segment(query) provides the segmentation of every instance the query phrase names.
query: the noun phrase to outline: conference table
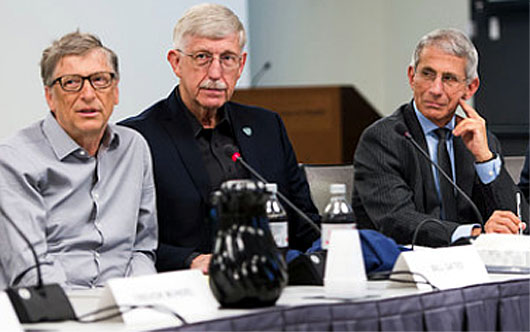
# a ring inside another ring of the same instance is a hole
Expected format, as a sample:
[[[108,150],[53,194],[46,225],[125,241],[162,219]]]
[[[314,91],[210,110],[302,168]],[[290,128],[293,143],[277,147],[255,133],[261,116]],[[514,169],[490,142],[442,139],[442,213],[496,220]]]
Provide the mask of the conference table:
[[[366,291],[361,297],[350,299],[327,298],[323,287],[315,286],[287,286],[275,306],[255,309],[217,309],[208,319],[191,322],[185,325],[176,319],[172,324],[153,322],[145,325],[127,326],[118,319],[96,323],[84,324],[70,321],[55,323],[24,324],[23,328],[28,331],[144,331],[225,331],[274,330],[319,331],[350,330],[433,331],[462,331],[469,330],[530,331],[530,275],[490,274],[490,282],[465,287],[439,291],[431,291],[419,290],[410,286],[405,287],[389,288],[390,281],[369,281]],[[77,315],[96,310],[102,293],[102,289],[68,292],[68,294]]]

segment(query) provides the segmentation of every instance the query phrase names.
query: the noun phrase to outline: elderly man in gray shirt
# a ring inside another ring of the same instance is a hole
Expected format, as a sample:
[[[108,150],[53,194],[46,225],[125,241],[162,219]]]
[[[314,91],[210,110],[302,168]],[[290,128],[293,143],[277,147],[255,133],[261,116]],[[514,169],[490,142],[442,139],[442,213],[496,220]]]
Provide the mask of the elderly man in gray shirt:
[[[17,225],[29,239],[37,253],[44,283],[58,283],[67,289],[97,287],[110,278],[154,273],[155,251],[157,244],[157,227],[151,157],[146,143],[142,137],[134,131],[124,127],[106,124],[118,100],[118,60],[114,52],[103,46],[99,39],[92,35],[75,32],[63,36],[44,51],[41,60],[41,75],[44,83],[46,100],[51,111],[44,119],[20,131],[0,144],[0,281],[0,290],[6,287],[32,285],[36,283],[36,265],[29,248],[6,219]]]

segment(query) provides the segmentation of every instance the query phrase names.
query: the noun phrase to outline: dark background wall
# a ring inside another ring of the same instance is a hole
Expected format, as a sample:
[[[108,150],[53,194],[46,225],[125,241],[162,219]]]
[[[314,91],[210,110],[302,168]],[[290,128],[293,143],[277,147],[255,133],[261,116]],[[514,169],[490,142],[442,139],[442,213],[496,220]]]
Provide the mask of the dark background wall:
[[[474,42],[479,52],[479,73],[481,80],[481,85],[475,97],[475,106],[486,118],[489,129],[496,134],[501,141],[505,155],[523,155],[529,140],[529,102],[530,98],[529,79],[529,0],[471,0],[471,9],[474,32]]]

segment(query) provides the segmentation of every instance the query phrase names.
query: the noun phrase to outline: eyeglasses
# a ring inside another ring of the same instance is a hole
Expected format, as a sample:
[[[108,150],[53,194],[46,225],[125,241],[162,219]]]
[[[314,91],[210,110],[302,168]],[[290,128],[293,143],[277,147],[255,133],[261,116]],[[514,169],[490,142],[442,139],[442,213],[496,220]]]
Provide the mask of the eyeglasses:
[[[215,56],[209,52],[201,51],[194,53],[190,54],[183,51],[179,49],[175,49],[184,55],[189,56],[192,60],[195,66],[203,68],[209,66],[215,58]],[[232,70],[238,68],[242,57],[232,53],[225,53],[218,56],[218,58],[223,69],[228,70]]]
[[[459,78],[455,75],[450,73],[442,73],[441,76],[441,80],[444,87],[445,88],[450,90],[458,87],[462,84],[466,82],[466,79]],[[424,68],[418,72],[418,78],[423,81],[432,84],[437,79],[438,75],[436,71],[426,68]]]
[[[78,92],[82,90],[84,85],[84,81],[88,80],[93,88],[97,90],[105,89],[111,85],[115,77],[115,73],[109,72],[98,72],[92,74],[88,76],[74,75],[66,75],[56,78],[50,85],[50,87],[57,83],[59,83],[61,87],[64,91],[71,92]]]

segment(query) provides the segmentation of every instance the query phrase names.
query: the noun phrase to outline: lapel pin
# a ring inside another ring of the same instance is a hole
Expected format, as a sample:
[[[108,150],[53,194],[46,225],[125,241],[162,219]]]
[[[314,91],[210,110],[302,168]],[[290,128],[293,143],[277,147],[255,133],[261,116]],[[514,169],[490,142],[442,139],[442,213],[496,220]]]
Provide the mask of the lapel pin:
[[[250,127],[246,126],[242,128],[243,133],[249,137],[252,135],[252,128]]]

